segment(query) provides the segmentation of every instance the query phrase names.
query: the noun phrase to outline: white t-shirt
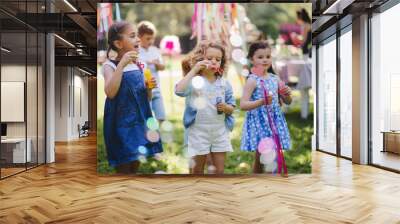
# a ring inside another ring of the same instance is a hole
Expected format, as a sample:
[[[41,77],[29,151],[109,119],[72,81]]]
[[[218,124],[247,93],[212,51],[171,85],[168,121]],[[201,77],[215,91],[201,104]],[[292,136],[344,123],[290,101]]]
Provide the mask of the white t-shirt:
[[[163,61],[162,56],[158,48],[154,46],[151,46],[147,49],[140,47],[139,52],[139,59],[141,62],[145,62],[147,63],[148,61],[159,60],[160,63],[163,64]],[[158,73],[156,69],[154,64],[152,64],[148,66],[151,70],[152,74],[158,78]]]
[[[217,106],[217,98],[221,98],[221,102],[225,102],[225,80],[222,78],[217,79],[215,82],[211,83],[205,78],[199,75],[204,81],[204,86],[200,89],[193,89],[193,93],[196,97],[192,98],[192,106],[197,109],[196,118],[196,124],[218,124],[222,127],[226,126],[224,125],[225,114],[218,114],[216,104]],[[199,101],[197,100],[202,100],[201,105],[199,109]],[[197,99],[200,97],[201,99]]]
[[[159,60],[159,63],[163,64],[163,61],[162,56],[159,49],[158,48],[154,46],[151,46],[147,49],[146,49],[142,47],[139,48],[139,60],[142,62],[147,63],[148,61]],[[148,68],[150,69],[153,76],[153,77],[157,78],[156,79],[159,87],[160,85],[160,80],[158,72],[154,64],[147,64]],[[153,93],[159,91],[159,88],[155,88],[157,89],[153,89]]]
[[[136,70],[140,70],[140,69],[136,64],[132,63],[131,63],[127,65],[126,65],[123,70],[123,72],[131,71]],[[116,65],[109,59],[108,59],[103,63],[102,68],[102,74],[104,78],[104,66],[106,65],[110,65],[108,66],[112,67],[115,71],[117,67],[117,65]],[[147,64],[143,62],[142,61],[143,65],[143,69],[147,68]]]

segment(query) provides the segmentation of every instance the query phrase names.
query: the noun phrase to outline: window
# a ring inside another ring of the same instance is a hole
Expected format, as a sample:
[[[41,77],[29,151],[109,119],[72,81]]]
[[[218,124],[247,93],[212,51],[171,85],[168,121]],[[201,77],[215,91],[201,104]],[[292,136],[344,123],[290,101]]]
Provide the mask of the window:
[[[372,43],[371,56],[371,64],[372,68],[371,75],[371,112],[371,117],[372,163],[378,165],[393,169],[400,170],[400,155],[392,152],[394,150],[388,148],[383,144],[394,143],[393,148],[400,149],[400,133],[393,132],[394,136],[392,140],[384,139],[384,132],[400,131],[400,102],[398,97],[400,96],[400,72],[399,59],[400,46],[398,43],[398,37],[400,34],[400,30],[396,28],[400,19],[400,4],[399,4],[379,14],[374,15],[371,19],[371,39]]]
[[[318,49],[318,112],[319,119],[317,120],[319,128],[318,133],[318,149],[332,153],[336,153],[336,83],[336,36],[333,36],[328,39],[326,43],[321,44]]]
[[[1,12],[0,15],[4,21],[0,24],[0,44],[1,48],[0,67],[1,71],[0,76],[1,86],[0,84],[1,96],[0,101],[1,121],[2,127],[6,128],[2,137],[0,148],[0,178],[4,178],[11,175],[18,173],[45,163],[45,70],[44,68],[46,56],[45,47],[45,35],[34,28],[24,23],[10,15]],[[5,1],[2,6],[6,6],[11,10],[15,10],[19,12],[19,16],[29,15],[26,13],[34,13],[41,12],[44,1],[27,2],[25,1]]]
[[[351,26],[345,29],[340,37],[340,123],[340,140],[341,144],[340,148],[341,156],[352,158],[352,35]]]

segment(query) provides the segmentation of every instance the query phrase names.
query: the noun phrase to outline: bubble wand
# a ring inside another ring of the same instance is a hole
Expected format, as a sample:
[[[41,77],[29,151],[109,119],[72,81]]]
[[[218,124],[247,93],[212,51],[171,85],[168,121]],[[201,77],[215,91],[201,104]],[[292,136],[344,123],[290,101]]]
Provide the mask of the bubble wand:
[[[271,108],[268,105],[268,96],[266,87],[263,79],[261,79],[261,84],[263,88],[264,96],[265,100],[265,104],[267,111],[267,115],[269,124],[271,128],[272,134],[272,138],[276,145],[275,149],[277,153],[277,158],[276,158],[278,165],[278,169],[277,173],[282,174],[282,170],[284,172],[284,176],[288,176],[287,168],[284,157],[282,148],[277,131],[274,120],[273,120]]]
[[[286,164],[284,159],[283,152],[282,148],[274,121],[272,115],[271,107],[268,106],[267,102],[266,100],[266,105],[268,121],[272,131],[272,137],[276,145],[278,169],[278,173],[282,174],[282,170],[283,171],[285,176],[288,174]],[[264,83],[264,80],[261,80],[261,83],[263,87],[264,96],[267,101],[268,98],[267,90]]]

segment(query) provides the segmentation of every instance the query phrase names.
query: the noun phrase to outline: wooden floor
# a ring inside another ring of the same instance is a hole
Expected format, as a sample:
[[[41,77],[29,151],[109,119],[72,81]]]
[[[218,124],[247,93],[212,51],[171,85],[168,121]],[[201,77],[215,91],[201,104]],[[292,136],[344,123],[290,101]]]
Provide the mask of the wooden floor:
[[[222,178],[198,177],[163,177],[159,178],[122,176],[98,176],[96,172],[96,141],[93,136],[70,144],[57,144],[56,163],[39,167],[21,174],[0,181],[0,223],[173,223],[340,223],[400,223],[400,175],[368,166],[352,165],[350,161],[336,158],[319,152],[313,153],[313,175],[296,175],[285,178],[270,176],[239,176]]]
[[[25,171],[26,170],[24,166],[23,168],[18,167],[16,168],[0,168],[1,170],[1,176],[2,178],[5,177],[18,173],[22,171]]]
[[[373,155],[373,160],[374,164],[375,164],[391,168],[391,169],[400,170],[400,154],[397,154],[389,152],[385,152],[375,151]]]

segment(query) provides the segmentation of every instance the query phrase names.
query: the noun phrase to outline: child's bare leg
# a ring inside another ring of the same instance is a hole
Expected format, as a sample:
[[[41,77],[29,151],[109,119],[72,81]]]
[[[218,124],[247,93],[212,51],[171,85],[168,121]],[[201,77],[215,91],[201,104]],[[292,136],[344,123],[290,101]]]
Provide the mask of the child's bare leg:
[[[198,155],[193,157],[195,165],[194,163],[194,165],[192,170],[194,174],[204,174],[204,168],[206,161],[207,155]]]
[[[214,161],[214,165],[216,168],[216,174],[223,174],[224,172],[224,165],[225,157],[226,153],[224,152],[214,152],[212,153],[211,154],[213,163]]]
[[[211,154],[212,153],[208,154],[207,155],[206,164],[207,168],[211,166],[215,166],[214,161],[213,163],[213,158]]]
[[[131,172],[133,173],[137,173],[138,169],[140,165],[140,161],[135,161],[131,163]]]
[[[255,160],[254,162],[253,169],[253,173],[262,173],[262,164],[260,162],[260,152],[259,154],[258,150],[256,150]]]
[[[193,157],[191,157],[189,161],[189,174],[193,174],[194,172],[195,158]]]

